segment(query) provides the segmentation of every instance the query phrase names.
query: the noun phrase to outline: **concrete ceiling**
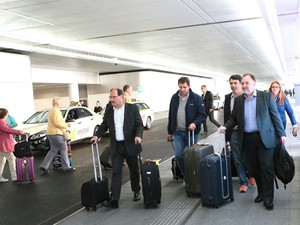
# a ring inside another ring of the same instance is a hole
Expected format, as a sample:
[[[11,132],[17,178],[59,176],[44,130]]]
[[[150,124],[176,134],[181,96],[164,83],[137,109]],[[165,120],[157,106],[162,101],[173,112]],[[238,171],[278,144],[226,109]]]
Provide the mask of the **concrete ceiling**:
[[[10,52],[30,55],[32,67],[44,67],[101,73],[140,69],[156,69],[175,72],[223,79],[227,79],[229,75],[238,73],[242,74],[250,72],[256,75],[259,81],[270,82],[277,79],[287,85],[295,81],[299,75],[299,0],[168,0],[36,0],[0,0],[0,51]]]

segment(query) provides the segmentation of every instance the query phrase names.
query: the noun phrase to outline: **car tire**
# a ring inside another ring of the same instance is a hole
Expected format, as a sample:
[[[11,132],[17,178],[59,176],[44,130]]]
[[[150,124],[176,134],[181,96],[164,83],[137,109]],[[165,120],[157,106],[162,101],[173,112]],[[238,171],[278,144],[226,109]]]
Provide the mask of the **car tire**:
[[[151,118],[149,117],[147,117],[145,129],[149,130],[150,129],[152,124],[151,123]]]

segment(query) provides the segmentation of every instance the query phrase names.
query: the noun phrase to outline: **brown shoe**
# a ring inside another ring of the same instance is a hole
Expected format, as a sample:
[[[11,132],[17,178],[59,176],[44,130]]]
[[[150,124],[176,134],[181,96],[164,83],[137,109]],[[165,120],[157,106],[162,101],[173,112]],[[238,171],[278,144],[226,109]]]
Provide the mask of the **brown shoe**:
[[[241,185],[239,191],[240,193],[244,193],[247,192],[248,188],[246,185]]]

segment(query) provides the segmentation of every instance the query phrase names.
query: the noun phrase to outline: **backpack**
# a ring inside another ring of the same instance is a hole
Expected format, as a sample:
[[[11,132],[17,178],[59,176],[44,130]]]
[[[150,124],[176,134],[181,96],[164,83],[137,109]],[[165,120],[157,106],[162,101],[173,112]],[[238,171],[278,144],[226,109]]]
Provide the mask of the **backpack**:
[[[286,184],[287,184],[292,181],[293,178],[295,173],[295,166],[294,162],[293,157],[289,155],[289,154],[286,150],[284,145],[283,144],[279,144],[276,148],[275,150],[274,159],[274,167],[275,177],[276,187],[278,190],[278,184],[276,178],[277,177],[284,185],[285,190],[286,188]]]

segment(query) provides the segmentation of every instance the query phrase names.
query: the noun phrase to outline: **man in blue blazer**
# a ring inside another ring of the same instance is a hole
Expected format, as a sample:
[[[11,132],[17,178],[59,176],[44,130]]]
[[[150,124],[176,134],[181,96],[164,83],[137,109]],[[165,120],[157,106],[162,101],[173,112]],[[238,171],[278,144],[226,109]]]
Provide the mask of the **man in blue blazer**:
[[[115,88],[111,90],[109,98],[111,103],[111,107],[106,108],[103,121],[96,132],[95,136],[91,140],[92,143],[96,143],[101,136],[109,129],[110,135],[111,150],[112,170],[111,192],[110,201],[106,206],[109,206],[113,208],[119,208],[118,204],[120,196],[122,181],[122,171],[124,160],[125,158],[129,168],[131,183],[131,188],[134,193],[134,201],[138,201],[140,198],[140,178],[138,160],[138,154],[141,149],[138,144],[142,143],[142,137],[144,128],[138,108],[135,104],[126,104],[124,100],[123,90]]]
[[[238,130],[239,144],[240,148],[244,150],[246,165],[249,172],[256,180],[258,195],[255,199],[255,203],[264,201],[264,206],[269,210],[273,209],[274,187],[274,165],[273,167],[274,150],[278,142],[285,143],[286,138],[286,134],[281,121],[274,99],[270,93],[256,90],[256,79],[254,75],[250,74],[245,74],[242,79],[242,83],[244,94],[235,98],[234,107],[232,113],[232,117],[219,129],[222,133],[227,129],[232,130],[237,124],[239,128]]]

